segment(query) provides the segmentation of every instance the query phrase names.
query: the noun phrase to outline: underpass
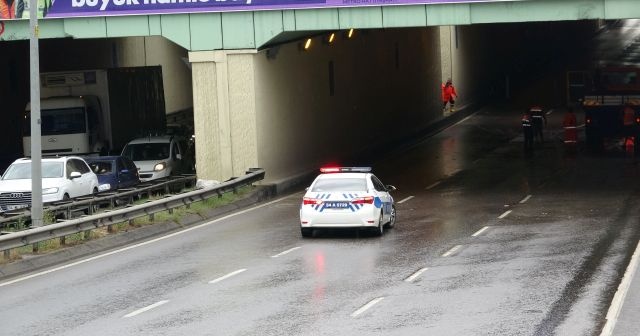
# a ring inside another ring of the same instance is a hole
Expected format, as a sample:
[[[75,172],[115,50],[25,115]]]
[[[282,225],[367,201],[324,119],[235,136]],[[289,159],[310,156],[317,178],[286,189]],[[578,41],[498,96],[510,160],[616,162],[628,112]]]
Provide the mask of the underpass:
[[[361,147],[384,140],[407,140],[402,149],[363,159],[385,183],[397,185],[398,225],[380,239],[352,232],[317,232],[313,240],[301,240],[298,229],[299,192],[260,208],[191,228],[186,232],[132,246],[79,264],[0,287],[3,299],[0,322],[7,334],[245,334],[396,334],[531,334],[599,334],[607,309],[638,234],[636,224],[637,163],[626,152],[616,148],[601,156],[566,152],[560,144],[564,99],[562,78],[567,67],[578,65],[573,57],[555,57],[561,47],[583,46],[598,26],[594,21],[580,24],[562,23],[555,28],[542,24],[476,26],[447,30],[428,29],[357,32],[351,46],[321,45],[322,35],[314,36],[315,49],[301,52],[298,41],[281,45],[275,55],[266,49],[253,56],[225,54],[228,74],[244,73],[247,63],[253,66],[255,103],[265,103],[257,110],[257,162],[266,164],[274,179],[313,169],[327,161],[351,161]],[[425,139],[419,130],[441,116],[437,103],[440,80],[450,70],[464,97],[459,104],[489,101],[488,105],[454,127]],[[543,103],[549,119],[547,142],[537,146],[532,158],[522,155],[519,121],[523,108],[533,103]],[[448,41],[454,48],[457,35],[470,37],[459,45],[469,48],[449,69],[437,60],[448,56],[428,47],[435,41]],[[238,109],[251,100],[241,86],[231,85],[230,119],[244,115]],[[344,93],[339,102],[330,103],[329,71],[332,60],[336,77],[335,93]],[[377,120],[363,122],[375,135],[389,130],[382,140],[352,126],[371,114]],[[491,39],[499,33],[530,37],[518,47],[503,42],[512,38]],[[407,53],[417,36],[425,42],[420,53]],[[204,146],[215,161],[219,142]],[[475,54],[474,43],[494,45]],[[218,65],[200,79],[211,81]],[[206,138],[218,136],[201,123]],[[212,95],[206,85],[198,95]],[[234,122],[251,125],[245,118]],[[298,124],[302,129],[285,132]],[[246,77],[234,76],[239,84]],[[274,82],[262,86],[267,77]],[[223,123],[212,114],[212,122]],[[249,161],[233,162],[240,167]],[[282,71],[291,66],[299,71]]]

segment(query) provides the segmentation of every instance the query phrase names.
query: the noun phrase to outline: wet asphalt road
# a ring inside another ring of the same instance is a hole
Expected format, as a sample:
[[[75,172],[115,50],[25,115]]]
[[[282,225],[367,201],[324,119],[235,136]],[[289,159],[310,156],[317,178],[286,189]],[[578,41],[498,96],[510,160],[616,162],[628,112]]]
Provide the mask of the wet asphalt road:
[[[311,239],[301,239],[298,224],[300,192],[237,215],[204,224],[177,235],[9,285],[0,285],[0,335],[597,335],[618,282],[639,236],[638,166],[634,157],[613,145],[606,153],[595,156],[579,150],[574,155],[563,149],[558,132],[562,111],[550,113],[546,143],[538,145],[533,156],[524,155],[519,134],[519,114],[510,108],[484,108],[469,119],[409,149],[390,155],[373,167],[384,183],[397,185],[396,202],[413,197],[398,205],[398,224],[379,238],[356,232],[321,232]]]

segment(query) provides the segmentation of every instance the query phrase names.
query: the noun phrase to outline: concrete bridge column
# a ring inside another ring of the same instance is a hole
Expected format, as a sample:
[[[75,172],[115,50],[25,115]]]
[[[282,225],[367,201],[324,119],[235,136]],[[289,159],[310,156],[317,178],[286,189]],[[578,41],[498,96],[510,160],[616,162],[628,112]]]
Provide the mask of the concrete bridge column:
[[[196,141],[196,157],[198,178],[223,181],[233,176],[243,175],[246,169],[258,166],[254,60],[256,50],[229,50],[227,51],[202,51],[189,53],[189,60],[192,65],[194,112],[194,122]]]

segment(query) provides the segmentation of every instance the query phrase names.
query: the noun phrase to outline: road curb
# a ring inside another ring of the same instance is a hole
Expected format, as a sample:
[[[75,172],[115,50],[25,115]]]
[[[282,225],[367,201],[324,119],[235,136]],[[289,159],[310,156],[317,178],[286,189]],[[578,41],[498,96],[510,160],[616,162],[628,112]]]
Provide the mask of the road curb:
[[[111,250],[186,228],[245,208],[276,196],[274,187],[268,186],[258,186],[255,190],[233,203],[209,210],[203,216],[192,214],[183,217],[177,222],[161,222],[110,235],[73,246],[68,247],[45,254],[28,257],[0,266],[0,280],[5,280],[28,273],[48,268],[52,266],[94,254]]]

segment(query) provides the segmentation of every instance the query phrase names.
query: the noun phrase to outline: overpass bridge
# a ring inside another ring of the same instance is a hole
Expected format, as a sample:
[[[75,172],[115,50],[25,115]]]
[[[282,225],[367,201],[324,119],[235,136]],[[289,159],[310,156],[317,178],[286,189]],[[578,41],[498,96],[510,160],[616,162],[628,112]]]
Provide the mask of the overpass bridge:
[[[48,18],[40,21],[40,37],[44,39],[97,39],[142,36],[162,36],[189,51],[189,60],[191,64],[198,172],[202,178],[222,179],[242,173],[247,167],[259,166],[282,177],[306,170],[328,160],[346,156],[375,141],[369,134],[379,132],[399,118],[391,112],[403,114],[391,138],[416,131],[443,116],[437,99],[440,80],[452,76],[466,94],[460,101],[467,104],[483,92],[482,86],[499,64],[514,63],[511,59],[487,63],[503,43],[527,45],[515,32],[497,42],[493,30],[476,24],[496,23],[571,21],[640,18],[640,8],[635,0],[524,0],[378,6],[157,14]],[[361,42],[332,49],[325,45],[318,47],[316,54],[300,54],[298,40],[311,38],[320,46],[326,32],[342,32],[350,29],[375,32],[361,38]],[[0,41],[25,40],[29,35],[27,19],[2,21]],[[369,111],[373,111],[376,118],[359,125],[356,130],[347,126]],[[331,120],[344,120],[344,125],[336,126]],[[379,55],[363,62],[365,56],[373,53]],[[376,101],[376,97],[385,97],[389,102]],[[316,114],[329,114],[325,121]],[[389,69],[380,65],[396,64]],[[361,65],[353,66],[356,58]],[[335,152],[320,147],[334,148]],[[382,77],[387,83],[378,83]]]

